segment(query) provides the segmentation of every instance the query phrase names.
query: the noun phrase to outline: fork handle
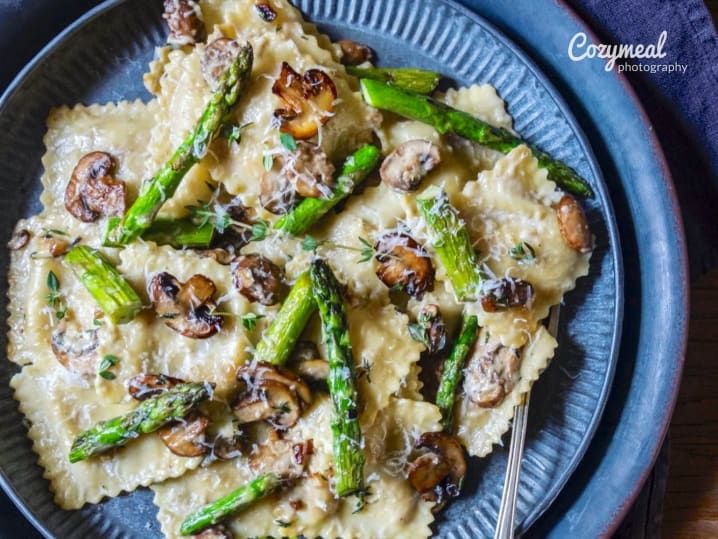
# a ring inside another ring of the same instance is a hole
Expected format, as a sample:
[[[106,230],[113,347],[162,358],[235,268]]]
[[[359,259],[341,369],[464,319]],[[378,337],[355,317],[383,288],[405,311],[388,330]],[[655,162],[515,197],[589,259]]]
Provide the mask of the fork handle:
[[[503,491],[494,539],[514,539],[516,506],[521,464],[527,427],[529,392],[523,394],[515,408],[509,452],[509,459],[506,472]]]

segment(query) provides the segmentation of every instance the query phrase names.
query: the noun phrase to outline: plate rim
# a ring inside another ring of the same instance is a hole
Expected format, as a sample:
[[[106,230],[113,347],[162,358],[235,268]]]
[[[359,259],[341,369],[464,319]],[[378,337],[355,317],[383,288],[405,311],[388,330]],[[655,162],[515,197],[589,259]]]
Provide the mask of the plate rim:
[[[614,267],[613,287],[616,294],[612,323],[613,327],[608,365],[596,406],[587,425],[586,432],[572,457],[563,481],[557,482],[549,492],[541,511],[531,511],[524,520],[531,526],[550,507],[569,481],[575,470],[583,459],[593,439],[606,407],[613,383],[621,341],[624,309],[624,271],[622,253],[615,213],[604,177],[588,138],[565,99],[533,59],[497,26],[479,13],[455,0],[437,0],[468,19],[517,57],[539,82],[561,112],[577,140],[595,180],[598,197],[606,223],[610,254]],[[72,39],[75,34],[83,27],[112,9],[124,4],[127,0],[105,0],[82,15],[66,27],[35,54],[13,79],[0,97],[0,114],[3,114],[8,103],[25,81],[56,49]],[[0,468],[0,485],[18,509],[31,524],[47,538],[54,537],[36,515],[25,503],[4,471]],[[655,135],[652,131],[651,136],[656,156],[667,177],[672,209],[679,212],[672,178],[665,162],[665,158]],[[645,125],[651,125],[629,82],[622,80],[623,86],[640,112]],[[588,30],[590,36],[595,37],[583,22],[563,0],[554,0],[563,6],[569,15]],[[520,532],[525,532],[527,528],[520,523]],[[682,248],[682,260],[688,264]],[[684,238],[681,220],[680,237]],[[650,473],[651,465],[645,472],[646,477]],[[641,489],[637,486],[632,497]],[[626,78],[619,73],[620,80]],[[681,382],[679,377],[676,386]]]

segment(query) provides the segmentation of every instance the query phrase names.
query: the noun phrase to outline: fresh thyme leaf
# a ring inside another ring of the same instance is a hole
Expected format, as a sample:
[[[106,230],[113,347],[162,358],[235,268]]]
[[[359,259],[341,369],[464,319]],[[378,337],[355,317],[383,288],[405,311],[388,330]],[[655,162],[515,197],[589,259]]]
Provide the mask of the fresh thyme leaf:
[[[55,316],[58,321],[62,320],[65,317],[67,309],[63,304],[55,313]]]
[[[98,319],[99,318],[94,318],[93,321],[93,325],[99,327],[103,325],[103,324],[102,320]]]
[[[46,283],[49,290],[54,293],[58,293],[60,284],[59,285],[59,280],[54,272],[51,269],[48,273]]]
[[[120,361],[118,357],[111,354],[108,354],[103,357],[99,367],[99,371],[98,375],[103,378],[107,380],[111,380],[115,379],[114,373],[110,372],[109,369]]]
[[[257,321],[265,317],[264,315],[260,315],[253,313],[248,313],[240,316],[240,318],[242,325],[247,331],[251,331],[255,329]]]
[[[363,263],[371,260],[375,253],[373,245],[365,238],[359,237],[359,241],[362,243],[363,247],[360,252],[361,256],[358,263]]]
[[[373,250],[373,246],[367,239],[360,237],[358,237],[359,240],[364,246],[365,247]]]
[[[115,374],[109,371],[105,370],[106,371],[101,371],[98,373],[101,378],[108,380],[113,380],[116,378]]]
[[[409,333],[412,339],[420,343],[427,345],[427,338],[425,328],[421,324],[417,323],[409,323],[408,326]]]
[[[302,249],[305,251],[316,251],[319,245],[318,241],[310,235],[307,235],[301,243]]]
[[[521,262],[528,263],[534,261],[536,257],[535,250],[531,245],[524,241],[520,241],[517,245],[510,249],[509,253],[512,258]]]
[[[265,153],[263,157],[263,166],[266,171],[270,171],[272,169],[273,165],[273,157],[271,154]]]
[[[251,242],[257,241],[261,241],[265,239],[267,235],[269,224],[267,221],[260,219],[252,226],[252,234],[249,240]]]
[[[290,521],[286,521],[279,519],[275,519],[274,521],[278,526],[283,527],[287,527],[291,526],[292,523]]]
[[[69,234],[65,231],[53,228],[42,228],[43,233],[46,235],[52,235],[69,236]]]
[[[288,413],[292,410],[288,402],[282,402],[272,408],[282,413]]]
[[[291,151],[295,151],[297,148],[297,144],[295,138],[291,134],[285,133],[280,133],[279,138],[280,138],[280,142],[287,150]]]

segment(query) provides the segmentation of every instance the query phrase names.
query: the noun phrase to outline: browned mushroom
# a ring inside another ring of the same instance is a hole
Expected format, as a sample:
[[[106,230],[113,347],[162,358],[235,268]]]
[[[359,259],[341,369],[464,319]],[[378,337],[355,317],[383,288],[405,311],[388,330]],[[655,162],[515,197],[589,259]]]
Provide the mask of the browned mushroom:
[[[19,250],[25,247],[28,243],[32,237],[32,233],[26,229],[17,229],[14,233],[7,245],[10,250]]]
[[[222,76],[239,53],[241,46],[237,41],[225,38],[217,38],[206,46],[202,55],[200,63],[202,75],[207,83],[213,88],[217,86]]]
[[[593,247],[593,238],[589,228],[586,216],[579,202],[571,194],[565,194],[558,203],[556,210],[557,218],[561,235],[568,246],[577,251],[583,253],[591,251]]]
[[[466,469],[466,462],[463,450],[460,444],[454,437],[442,432],[428,432],[421,435],[414,448],[429,450],[420,454],[409,466],[408,478],[413,487],[420,493],[425,500],[441,503],[445,500],[446,496],[453,497],[458,496]]]
[[[267,363],[262,362],[239,367],[237,374],[237,378],[243,386],[233,405],[234,413],[240,423],[250,423],[260,421],[266,421],[278,429],[284,429],[293,426],[298,420],[304,408],[311,403],[311,392],[304,382],[290,372]]]
[[[282,169],[298,194],[304,197],[317,198],[326,198],[331,195],[334,184],[334,177],[335,167],[328,159],[324,151],[318,145],[298,140],[296,150],[286,155],[286,163]]]
[[[342,56],[341,60],[344,65],[357,65],[371,60],[373,55],[371,49],[366,45],[347,39],[341,39],[338,43],[342,51]]]
[[[219,524],[208,528],[201,532],[192,536],[195,539],[234,539],[234,536],[230,530],[225,525]]]
[[[69,248],[76,243],[79,239],[72,241],[68,238],[63,237],[59,237],[51,233],[44,233],[36,239],[36,253],[38,254],[46,252],[53,258],[61,256],[66,253]]]
[[[271,170],[265,170],[260,179],[260,191],[259,200],[262,207],[268,211],[277,215],[282,215],[288,213],[301,199],[292,183],[284,172],[284,158],[280,155],[274,158]]]
[[[274,111],[274,117],[278,124],[280,131],[291,135],[298,139],[302,140],[310,138],[318,132],[320,124],[325,124],[332,116],[337,93],[336,88],[331,78],[323,71],[316,69],[310,69],[300,76],[288,63],[283,62],[281,71],[272,88],[273,93],[283,101],[285,108],[281,108]]]
[[[126,187],[123,181],[115,179],[112,175],[115,164],[111,155],[105,152],[96,151],[87,154],[80,159],[74,169],[64,194],[64,204],[68,212],[80,221],[87,222],[94,222],[102,216],[121,216],[125,210]]]
[[[404,290],[412,297],[419,298],[427,291],[433,288],[435,272],[429,255],[419,243],[407,234],[399,232],[389,232],[380,237],[374,246],[376,253],[375,259],[380,263],[375,273],[384,284],[392,289],[396,288]]]
[[[194,413],[186,419],[166,426],[158,431],[159,436],[170,451],[176,455],[184,457],[196,457],[207,453],[208,448],[204,441],[204,432],[211,421],[207,417],[200,413]]]
[[[423,179],[441,160],[438,146],[427,140],[415,139],[403,143],[393,150],[384,160],[380,168],[380,174],[383,182],[393,189],[400,191],[414,191],[418,189]]]
[[[212,447],[212,455],[220,460],[232,460],[242,455],[242,451],[244,447],[244,441],[241,435],[239,433],[229,437],[219,436],[214,440]]]
[[[180,46],[193,44],[201,40],[204,36],[204,26],[202,22],[201,11],[197,2],[190,0],[164,0],[164,12],[162,16],[165,20],[170,31],[167,42],[172,45]]]
[[[183,380],[162,374],[155,374],[141,373],[131,378],[128,383],[128,393],[135,399],[141,401],[164,392],[179,384],[184,384]]]
[[[528,282],[520,279],[504,278],[499,281],[489,289],[485,291],[481,298],[481,305],[484,311],[492,313],[512,308],[525,306],[530,307],[532,304],[535,296],[533,286]]]
[[[465,370],[464,391],[469,399],[485,409],[497,406],[513,388],[519,379],[520,357],[516,349],[502,345],[499,338],[488,334],[488,330],[483,329],[480,333],[476,343],[472,351]]]
[[[52,333],[51,340],[51,348],[58,361],[68,370],[77,374],[92,376],[96,375],[96,356],[95,352],[99,345],[99,339],[97,330],[83,330],[63,320]]]
[[[434,304],[425,304],[420,310],[417,317],[417,324],[423,331],[423,341],[426,345],[428,354],[435,354],[444,348],[446,344],[446,328],[439,306]]]
[[[272,22],[276,19],[277,15],[276,11],[266,2],[260,2],[255,3],[255,8],[259,14],[260,18],[266,22]]]
[[[258,254],[248,254],[237,257],[231,265],[234,284],[241,294],[251,301],[260,303],[264,305],[272,305],[279,301],[283,286],[283,272],[278,266],[266,258]]]
[[[185,283],[181,283],[172,275],[166,272],[162,272],[153,277],[148,288],[150,299],[157,314],[164,319],[166,325],[184,336],[194,338],[207,338],[215,334],[221,329],[223,322],[222,317],[211,314],[216,306],[213,300],[216,290],[213,281],[201,274],[195,274]]]

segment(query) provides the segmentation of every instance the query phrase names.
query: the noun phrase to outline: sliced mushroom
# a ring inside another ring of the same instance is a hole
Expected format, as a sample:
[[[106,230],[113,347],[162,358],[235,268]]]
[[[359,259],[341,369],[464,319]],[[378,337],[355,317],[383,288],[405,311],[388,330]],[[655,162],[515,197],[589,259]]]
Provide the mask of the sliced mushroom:
[[[55,258],[61,256],[67,252],[71,246],[75,244],[77,240],[72,242],[67,238],[59,237],[50,233],[46,233],[39,237],[36,242],[37,248],[36,252],[41,253],[45,250],[51,257]]]
[[[282,215],[288,213],[301,199],[287,175],[283,173],[284,165],[283,167],[284,159],[280,156],[275,157],[271,169],[264,172],[260,180],[260,191],[259,200],[262,207],[268,211],[277,215]]]
[[[183,380],[162,374],[154,374],[142,373],[131,378],[128,383],[128,393],[135,399],[141,401],[162,393],[176,386],[176,385],[185,383]]]
[[[121,216],[125,210],[126,187],[123,181],[115,179],[112,174],[115,164],[111,155],[105,152],[96,151],[87,154],[80,159],[74,169],[65,191],[64,202],[67,211],[77,219],[84,222],[94,222],[102,216]]]
[[[19,250],[25,247],[28,243],[32,237],[32,233],[26,229],[17,229],[14,233],[7,245],[10,250]]]
[[[403,143],[393,150],[384,160],[380,168],[380,174],[383,182],[393,189],[401,191],[414,191],[418,189],[424,177],[441,162],[439,147],[428,140],[414,139]]]
[[[421,493],[423,498],[428,501],[435,501],[442,503],[446,496],[453,497],[458,496],[466,469],[466,462],[463,450],[460,444],[454,437],[442,432],[428,432],[422,434],[415,445],[415,449],[424,449],[429,450],[419,455],[409,466],[408,478],[414,488]]]
[[[212,448],[212,453],[217,459],[225,461],[234,459],[242,455],[242,451],[244,447],[244,441],[240,434],[236,434],[230,437],[219,436],[215,439]]]
[[[200,413],[195,413],[184,420],[164,427],[158,431],[158,433],[163,442],[170,451],[176,455],[184,457],[196,457],[205,454],[208,450],[207,446],[204,442],[204,433],[210,421],[207,417]]]
[[[342,56],[341,60],[344,65],[357,65],[371,60],[373,55],[371,49],[366,45],[347,39],[341,39],[338,43],[342,51]]]
[[[469,399],[484,408],[491,408],[497,406],[513,388],[518,381],[521,360],[518,351],[514,348],[503,346],[498,337],[489,336],[488,330],[482,329],[465,368],[464,391]]]
[[[591,251],[593,247],[593,237],[589,228],[586,216],[579,202],[571,194],[565,194],[558,203],[556,210],[557,218],[561,235],[568,246],[577,251],[583,253]]]
[[[211,314],[216,305],[212,299],[216,291],[213,281],[201,274],[195,274],[185,283],[181,283],[172,275],[166,272],[162,272],[153,277],[148,288],[150,299],[157,314],[164,319],[167,326],[187,337],[203,339],[214,335],[221,329],[223,322],[222,317]]]
[[[391,288],[398,288],[404,290],[412,297],[419,298],[427,291],[433,288],[435,272],[429,255],[418,242],[408,235],[400,232],[389,232],[382,236],[375,245],[376,259],[380,264],[376,272],[379,279],[387,286]]]
[[[51,338],[51,348],[58,361],[68,370],[77,374],[92,376],[96,375],[96,356],[95,352],[99,345],[99,338],[97,329],[83,330],[63,320],[53,332]]]
[[[170,32],[167,41],[169,44],[177,46],[190,45],[200,41],[204,36],[204,28],[201,11],[198,3],[192,0],[164,0],[164,12],[162,16],[165,20],[168,26]]]
[[[274,118],[278,123],[280,131],[293,135],[296,139],[305,140],[317,134],[320,125],[326,123],[332,116],[337,93],[336,88],[331,78],[324,72],[318,69],[310,69],[300,76],[288,63],[283,62],[281,71],[272,88],[273,93],[283,101],[285,108],[281,108],[274,111]]]
[[[211,88],[216,88],[222,76],[237,56],[241,48],[240,44],[236,41],[225,38],[217,38],[206,46],[202,55],[200,63],[202,75]]]
[[[507,309],[525,306],[530,307],[532,304],[535,296],[533,287],[529,282],[519,279],[503,278],[488,290],[487,289],[481,299],[481,305],[484,311],[489,312],[496,312]]]
[[[283,286],[283,273],[281,269],[267,258],[257,254],[250,254],[237,257],[231,265],[234,284],[241,294],[251,301],[260,303],[264,305],[272,305],[279,301]]]
[[[311,403],[311,392],[303,381],[288,371],[271,365],[266,362],[240,367],[237,373],[237,378],[244,386],[233,405],[234,413],[240,423],[250,423],[260,421],[266,421],[278,429],[284,429],[293,426],[298,420],[305,406]]]
[[[208,528],[201,532],[192,536],[195,539],[234,539],[234,536],[230,530],[224,524],[219,524]]]
[[[205,251],[205,256],[210,256],[222,264],[228,265],[234,258],[236,253],[249,242],[252,235],[251,226],[255,224],[257,220],[257,210],[244,204],[241,199],[235,197],[226,204],[219,206],[223,212],[227,214],[233,222],[240,223],[240,225],[236,225],[232,223],[221,232],[217,231],[211,244],[215,251],[224,251],[212,253],[210,250]]]
[[[300,362],[296,365],[296,370],[299,375],[310,380],[319,381],[327,380],[329,376],[329,365],[326,360],[317,358]]]
[[[255,3],[255,8],[259,14],[260,18],[266,22],[272,22],[276,19],[277,15],[276,11],[266,2],[260,2]]]
[[[317,198],[326,198],[331,195],[334,184],[335,167],[328,159],[324,151],[318,145],[298,140],[296,150],[287,155],[286,163],[282,169],[298,194],[304,197]]]

